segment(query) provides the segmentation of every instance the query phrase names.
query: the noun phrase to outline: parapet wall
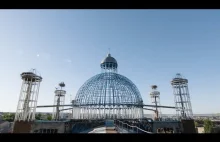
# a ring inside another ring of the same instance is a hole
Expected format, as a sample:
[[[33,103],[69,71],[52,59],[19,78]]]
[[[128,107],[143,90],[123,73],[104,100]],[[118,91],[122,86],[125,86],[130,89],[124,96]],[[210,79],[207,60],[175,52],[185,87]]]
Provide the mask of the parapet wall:
[[[13,133],[64,133],[65,131],[65,122],[60,122],[54,121],[56,122],[46,121],[34,121],[30,122],[24,121],[16,121],[14,124]]]
[[[173,133],[181,133],[183,131],[182,126],[180,121],[154,121],[153,124],[153,133],[158,133],[158,130],[161,129],[166,129],[168,128],[173,130]]]
[[[182,125],[183,129],[183,133],[197,133],[196,130],[194,120],[181,120]]]
[[[53,122],[49,121],[42,122],[40,121],[36,121],[36,122],[32,124],[32,127],[30,133],[64,133],[65,131],[65,122],[61,122],[57,121]]]
[[[16,121],[14,122],[13,133],[30,133],[31,129],[31,125],[35,122],[31,121]]]

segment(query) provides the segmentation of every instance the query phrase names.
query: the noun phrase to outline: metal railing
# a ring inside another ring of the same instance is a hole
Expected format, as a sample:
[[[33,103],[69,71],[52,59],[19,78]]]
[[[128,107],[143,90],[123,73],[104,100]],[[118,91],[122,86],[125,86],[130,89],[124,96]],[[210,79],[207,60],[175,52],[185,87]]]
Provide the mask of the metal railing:
[[[128,133],[145,133],[152,134],[152,132],[146,131],[136,126],[133,126],[123,122],[119,120],[115,120],[115,125],[117,130],[120,131],[122,131],[119,129],[122,129],[123,132],[123,130],[126,131]]]

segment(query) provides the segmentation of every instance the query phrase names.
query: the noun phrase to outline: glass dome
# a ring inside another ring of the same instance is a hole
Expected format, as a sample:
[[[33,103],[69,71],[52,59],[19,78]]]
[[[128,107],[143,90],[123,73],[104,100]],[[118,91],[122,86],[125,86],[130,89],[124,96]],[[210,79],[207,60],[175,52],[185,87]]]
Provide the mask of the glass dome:
[[[143,117],[143,103],[142,98],[139,91],[133,82],[124,76],[119,74],[114,70],[116,66],[108,66],[108,68],[102,68],[107,63],[118,63],[115,59],[113,60],[108,60],[108,62],[103,61],[100,68],[108,70],[105,72],[101,73],[94,76],[88,80],[81,86],[76,95],[74,103],[73,118],[78,119],[134,119]],[[110,56],[108,55],[107,59]]]

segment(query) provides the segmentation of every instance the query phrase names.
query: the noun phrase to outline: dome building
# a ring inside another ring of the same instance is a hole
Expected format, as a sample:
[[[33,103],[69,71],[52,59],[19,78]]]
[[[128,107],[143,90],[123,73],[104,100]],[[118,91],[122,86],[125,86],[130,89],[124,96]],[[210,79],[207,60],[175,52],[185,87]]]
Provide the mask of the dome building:
[[[83,84],[78,91],[75,98],[73,105],[73,119],[138,119],[143,117],[143,102],[142,98],[138,89],[133,82],[124,76],[117,73],[118,64],[115,58],[114,59],[109,53],[106,58],[100,64],[102,71],[101,73],[96,75],[92,77]]]

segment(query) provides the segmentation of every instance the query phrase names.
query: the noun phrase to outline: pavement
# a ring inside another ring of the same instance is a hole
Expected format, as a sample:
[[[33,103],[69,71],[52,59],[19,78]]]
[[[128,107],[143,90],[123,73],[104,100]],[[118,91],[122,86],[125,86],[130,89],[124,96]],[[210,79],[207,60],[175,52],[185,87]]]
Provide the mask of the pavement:
[[[102,128],[97,128],[90,132],[88,133],[117,133],[117,130],[116,132],[115,127],[100,127]]]

